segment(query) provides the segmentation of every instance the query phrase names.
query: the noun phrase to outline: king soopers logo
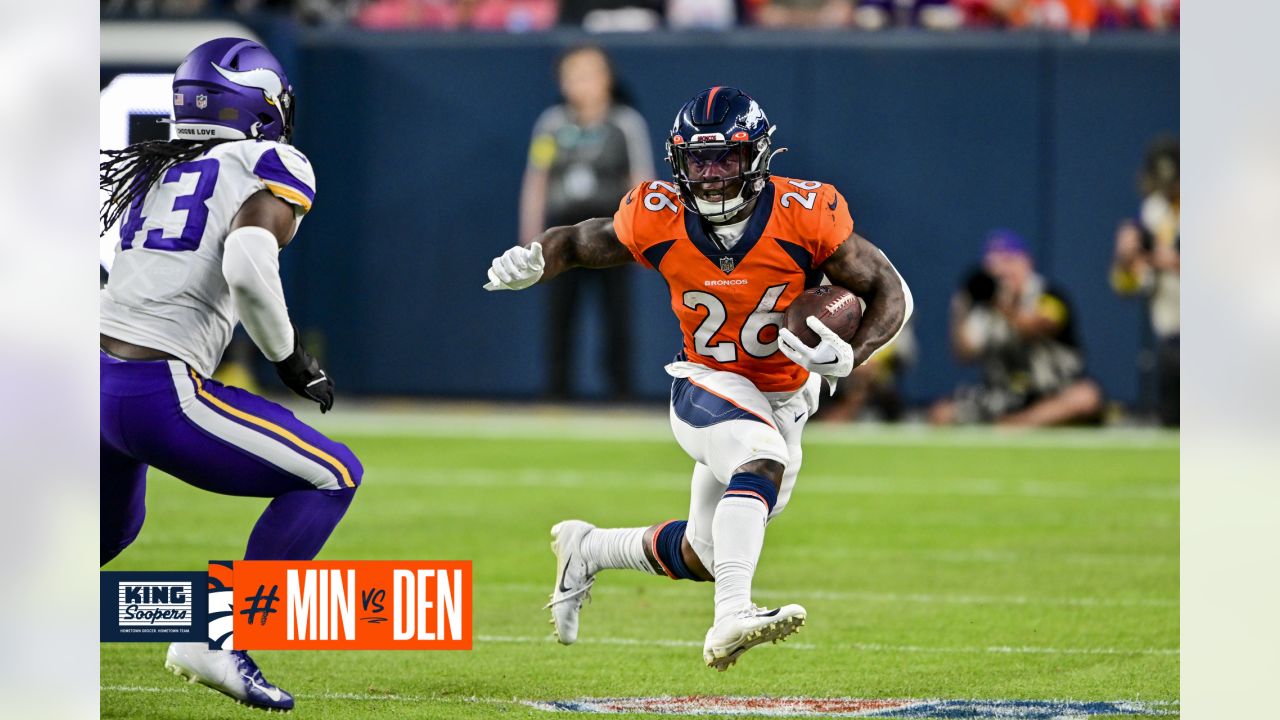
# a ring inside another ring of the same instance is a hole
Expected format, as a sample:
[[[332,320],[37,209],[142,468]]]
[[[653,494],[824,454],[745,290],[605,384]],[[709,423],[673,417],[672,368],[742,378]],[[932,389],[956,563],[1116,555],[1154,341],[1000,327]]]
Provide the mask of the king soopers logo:
[[[100,571],[100,641],[105,642],[149,642],[162,641],[198,642],[206,639],[208,607],[205,573],[185,571]]]
[[[119,588],[118,622],[121,627],[162,626],[186,627],[192,624],[192,586],[190,582],[141,582],[120,581]]]

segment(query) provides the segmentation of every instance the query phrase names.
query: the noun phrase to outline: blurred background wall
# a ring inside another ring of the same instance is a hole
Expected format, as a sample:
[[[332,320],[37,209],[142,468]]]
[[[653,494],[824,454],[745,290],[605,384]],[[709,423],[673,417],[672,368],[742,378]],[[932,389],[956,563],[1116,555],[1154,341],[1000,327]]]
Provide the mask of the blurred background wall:
[[[738,28],[731,31],[592,33],[566,28],[526,33],[371,30],[343,21],[313,24],[280,13],[152,23],[148,18],[104,21],[101,79],[105,89],[120,72],[169,72],[200,36],[248,35],[265,41],[286,65],[298,95],[296,143],[313,161],[319,178],[319,198],[293,249],[281,256],[293,315],[348,394],[535,399],[545,394],[546,287],[515,294],[482,291],[488,261],[517,240],[518,198],[534,119],[559,98],[553,62],[569,46],[589,41],[607,48],[630,103],[647,119],[658,175],[667,177],[662,144],[676,108],[699,89],[714,84],[737,85],[756,97],[779,128],[774,141],[791,149],[773,163],[776,174],[835,183],[848,200],[859,232],[884,248],[913,287],[918,358],[902,380],[904,400],[919,408],[975,376],[952,359],[947,338],[948,299],[964,273],[976,264],[985,234],[995,227],[1010,227],[1030,240],[1039,270],[1070,292],[1091,372],[1111,400],[1139,410],[1151,407],[1150,337],[1144,301],[1119,297],[1107,284],[1117,222],[1138,212],[1137,174],[1148,144],[1157,135],[1178,133],[1179,40],[1176,33],[1123,31],[1071,33],[981,28],[952,32],[894,29],[875,32]],[[632,287],[633,385],[638,398],[664,398],[669,383],[661,367],[680,346],[661,277],[635,267]],[[583,313],[576,361],[579,394],[603,398],[608,388],[599,360],[600,313]],[[157,107],[130,110],[128,141],[141,140],[166,113],[166,95],[157,91]]]
[[[858,34],[741,31],[588,36],[611,52],[620,78],[651,128],[660,175],[662,140],[678,106],[699,89],[714,84],[737,85],[755,96],[779,127],[775,141],[792,149],[773,164],[777,174],[833,182],[848,199],[858,231],[885,249],[913,287],[920,358],[903,383],[907,402],[925,404],[969,376],[951,357],[946,340],[948,299],[992,227],[1011,227],[1031,240],[1039,268],[1071,290],[1091,370],[1111,399],[1131,405],[1140,401],[1139,349],[1147,330],[1141,303],[1118,298],[1107,284],[1116,221],[1137,212],[1136,173],[1151,137],[1178,132],[1178,38],[1166,35],[1095,35],[1086,41],[1042,33]],[[300,235],[303,246],[283,255],[288,295],[298,321],[322,337],[329,367],[348,393],[536,398],[543,390],[544,287],[518,294],[482,291],[488,260],[516,241],[518,195],[534,119],[557,95],[552,65],[561,49],[589,37],[571,30],[532,35],[387,33],[277,27],[262,34],[284,58],[299,94],[297,144],[313,161],[319,178],[319,198]],[[661,367],[679,347],[679,337],[660,276],[637,269],[632,311],[637,335],[634,386],[641,397],[663,398],[670,384]],[[578,364],[585,393],[603,392],[602,372],[585,358]],[[580,331],[593,338],[600,328],[587,321]]]

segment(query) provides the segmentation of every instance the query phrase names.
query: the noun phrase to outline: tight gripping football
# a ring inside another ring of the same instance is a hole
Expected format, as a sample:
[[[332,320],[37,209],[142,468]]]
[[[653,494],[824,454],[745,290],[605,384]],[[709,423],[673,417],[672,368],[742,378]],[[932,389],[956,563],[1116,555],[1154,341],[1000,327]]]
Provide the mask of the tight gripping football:
[[[862,303],[852,292],[836,286],[818,286],[805,291],[785,310],[785,326],[805,344],[813,346],[819,342],[818,336],[806,323],[806,318],[812,314],[846,341],[850,341],[859,327],[862,315]]]

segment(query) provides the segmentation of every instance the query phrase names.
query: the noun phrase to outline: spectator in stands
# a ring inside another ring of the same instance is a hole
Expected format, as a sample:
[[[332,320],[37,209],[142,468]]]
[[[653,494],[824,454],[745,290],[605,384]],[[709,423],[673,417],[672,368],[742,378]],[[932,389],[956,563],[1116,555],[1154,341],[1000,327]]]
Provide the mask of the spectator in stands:
[[[928,29],[947,30],[959,28],[965,23],[965,13],[951,0],[861,0],[857,5],[855,13],[855,22],[860,29],[876,30],[888,27],[920,27]]]
[[[1101,29],[1129,29],[1166,30],[1178,27],[1180,11],[1180,0],[1096,0],[1096,17],[1092,26]]]
[[[936,424],[987,422],[1013,426],[1045,426],[1098,420],[1102,407],[1102,394],[1098,385],[1084,374],[1084,361],[1070,305],[1064,293],[1036,272],[1025,240],[1009,230],[997,230],[987,238],[982,266],[971,275],[962,288],[952,297],[951,336],[954,351],[962,361],[981,363],[982,386],[962,389],[952,398],[941,400],[932,407],[929,419]]]
[[[855,0],[769,0],[758,4],[754,12],[754,24],[768,28],[842,28],[851,26],[854,22]]]
[[[1115,29],[1130,28],[1165,29],[1177,26],[1179,0],[952,0],[951,4],[964,12],[966,27],[995,27],[1085,31],[1095,29]]]
[[[561,0],[557,24],[564,26],[577,26],[593,31],[642,31],[658,29],[662,26],[665,8],[665,0]]]
[[[563,102],[544,111],[535,124],[520,201],[520,241],[525,245],[547,227],[570,225],[595,217],[611,217],[628,189],[655,176],[647,126],[638,112],[620,102],[611,63],[603,50],[595,46],[578,46],[567,51],[558,61],[557,70]],[[606,341],[601,362],[612,382],[612,398],[625,399],[631,395],[631,264],[590,273],[566,273],[550,283],[547,360],[550,375],[548,386],[552,399],[568,399],[572,393],[574,340],[580,336],[581,320],[575,316],[578,310],[599,309]],[[594,301],[583,296],[597,295]]]
[[[195,16],[207,12],[211,9],[208,0],[104,0],[101,4],[101,14],[105,17],[119,16],[154,17],[182,17]]]
[[[666,5],[667,27],[674,30],[689,30],[693,29],[712,30],[727,30],[735,26],[738,18],[737,3],[733,0],[667,0]]]
[[[1123,221],[1116,233],[1115,252],[1111,270],[1111,284],[1122,295],[1142,294],[1148,298],[1150,319],[1156,341],[1157,411],[1161,424],[1172,427],[1179,425],[1180,285],[1180,195],[1179,144],[1175,138],[1160,138],[1148,149],[1140,176],[1140,188],[1144,196],[1138,219]]]
[[[356,24],[369,29],[423,29],[521,32],[548,29],[554,25],[556,14],[556,0],[374,0],[361,7],[356,16]]]

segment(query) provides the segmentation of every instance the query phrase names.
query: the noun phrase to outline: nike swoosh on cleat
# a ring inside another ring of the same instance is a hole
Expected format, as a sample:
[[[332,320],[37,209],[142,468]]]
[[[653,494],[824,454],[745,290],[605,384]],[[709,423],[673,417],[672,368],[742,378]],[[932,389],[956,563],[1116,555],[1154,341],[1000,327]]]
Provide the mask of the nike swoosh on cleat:
[[[794,422],[798,422],[804,417],[805,413],[801,413],[796,415],[794,419]]]
[[[279,688],[265,686],[258,683],[252,679],[246,676],[242,676],[250,686],[255,688],[261,691],[269,697],[273,702],[278,702],[284,697],[282,692]]]
[[[569,565],[571,563],[573,555],[571,553],[569,557],[566,561],[557,584],[559,592],[571,592],[573,589],[565,587],[563,581]]]

